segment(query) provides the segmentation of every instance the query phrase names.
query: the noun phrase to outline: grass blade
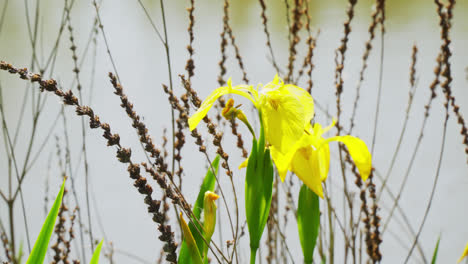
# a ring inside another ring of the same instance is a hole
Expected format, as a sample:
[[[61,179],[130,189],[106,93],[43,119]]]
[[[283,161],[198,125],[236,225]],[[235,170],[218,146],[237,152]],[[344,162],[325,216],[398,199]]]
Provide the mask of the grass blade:
[[[49,242],[55,225],[56,219],[58,215],[61,204],[64,191],[65,184],[65,180],[64,180],[61,187],[60,191],[56,198],[54,203],[50,210],[48,215],[42,227],[38,237],[27,261],[26,264],[39,264],[43,263],[48,247]]]
[[[439,237],[436,244],[433,254],[432,261],[431,259],[431,264],[435,264],[436,262],[437,257],[438,253],[439,246],[440,240],[440,235]]]
[[[103,244],[103,240],[101,240],[101,241],[96,248],[93,254],[92,258],[90,262],[90,264],[98,264],[101,250]]]

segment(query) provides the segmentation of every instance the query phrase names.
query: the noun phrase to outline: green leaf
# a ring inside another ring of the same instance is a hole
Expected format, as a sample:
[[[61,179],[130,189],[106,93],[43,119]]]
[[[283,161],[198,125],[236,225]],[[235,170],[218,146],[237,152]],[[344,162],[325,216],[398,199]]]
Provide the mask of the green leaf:
[[[435,264],[436,262],[437,257],[438,253],[439,246],[440,240],[440,235],[439,237],[436,244],[433,254],[432,261],[431,259],[431,264]]]
[[[265,141],[263,127],[261,125],[260,136],[258,141],[254,138],[253,140],[251,154],[250,154],[247,166],[245,188],[245,199],[246,215],[250,241],[251,255],[251,263],[255,263],[255,258],[256,252],[259,247],[260,242],[268,217],[272,198],[273,178],[273,166],[270,155],[269,149],[265,149]]]
[[[90,262],[90,264],[98,264],[101,250],[103,244],[103,240],[102,239],[96,248],[93,254],[92,258]]]
[[[43,263],[51,236],[54,229],[56,219],[58,215],[61,204],[64,191],[65,184],[65,180],[64,180],[61,187],[60,191],[56,198],[54,203],[50,210],[48,215],[42,227],[38,237],[27,261],[26,264],[39,264]]]
[[[198,221],[195,220],[189,223],[189,227],[192,234],[196,242],[199,249],[202,249],[205,245],[202,237],[193,223],[195,223],[200,231],[203,230],[202,226],[198,224],[199,220],[200,222],[201,214],[204,208],[204,196],[206,191],[214,191],[215,184],[216,180],[216,175],[218,171],[219,165],[220,157],[218,154],[212,162],[211,166],[208,170],[201,186],[195,203],[193,209],[194,214]],[[178,261],[180,263],[192,263],[185,240],[182,243]],[[214,168],[214,174],[212,169],[210,168]]]
[[[197,199],[194,205],[193,211],[194,215],[198,218],[200,218],[204,203],[204,196],[206,191],[213,191],[215,186],[216,178],[216,173],[217,175],[219,165],[220,157],[218,154],[213,161],[210,168],[208,170],[206,174],[197,197]],[[215,173],[214,174],[211,168],[212,167],[213,168]]]
[[[304,263],[312,263],[313,259],[313,253],[318,235],[319,232],[320,220],[319,197],[304,184],[303,183],[299,195],[299,199],[297,213],[297,220],[299,236],[304,257]]]

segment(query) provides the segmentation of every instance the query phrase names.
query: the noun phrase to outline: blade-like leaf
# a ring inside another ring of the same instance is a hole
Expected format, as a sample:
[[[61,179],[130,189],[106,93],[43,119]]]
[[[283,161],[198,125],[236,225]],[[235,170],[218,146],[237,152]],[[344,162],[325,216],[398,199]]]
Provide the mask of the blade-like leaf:
[[[197,197],[197,199],[194,205],[193,211],[194,215],[198,218],[200,218],[201,214],[202,210],[203,212],[204,196],[206,191],[213,191],[215,186],[216,177],[215,177],[218,171],[220,157],[218,154],[213,161],[210,168],[208,170],[206,174]],[[214,170],[214,174],[213,172],[212,167]]]
[[[313,259],[313,252],[315,247],[319,229],[320,223],[320,218],[319,199],[317,195],[312,191],[303,183],[299,195],[299,199],[297,213],[297,218],[298,230],[302,249],[304,257],[304,263],[312,263]]]
[[[437,257],[438,253],[439,246],[440,240],[440,235],[439,237],[436,244],[433,254],[432,261],[431,259],[431,264],[435,264],[436,262]]]
[[[211,166],[208,170],[201,186],[195,203],[193,208],[193,212],[196,218],[200,221],[201,215],[204,205],[204,196],[206,191],[214,191],[215,184],[216,180],[216,175],[218,171],[219,165],[220,157],[218,154],[212,162]],[[198,230],[202,231],[203,229],[198,223],[198,221],[193,220],[189,225],[190,230],[197,244],[198,248],[202,249],[205,245],[202,237],[199,233]],[[182,243],[178,261],[180,263],[192,263],[187,247],[185,240]],[[192,222],[197,224],[197,229],[193,223]]]
[[[58,215],[61,204],[64,191],[65,184],[65,180],[64,180],[59,193],[56,198],[54,203],[50,210],[48,215],[43,225],[29,257],[26,264],[39,264],[43,263],[48,247],[49,242],[54,228],[56,219]]]
[[[96,248],[93,254],[92,258],[90,262],[90,264],[98,264],[101,250],[103,244],[103,240],[101,240],[101,241]]]

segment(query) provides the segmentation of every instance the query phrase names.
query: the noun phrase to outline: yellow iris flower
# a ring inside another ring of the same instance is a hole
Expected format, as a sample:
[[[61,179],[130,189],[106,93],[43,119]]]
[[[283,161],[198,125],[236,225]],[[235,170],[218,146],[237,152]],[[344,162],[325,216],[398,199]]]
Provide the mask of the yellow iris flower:
[[[368,177],[372,168],[371,159],[371,155],[365,143],[359,138],[347,135],[343,136],[337,136],[326,139],[321,136],[331,129],[335,124],[335,120],[331,125],[323,129],[320,124],[315,123],[313,127],[309,124],[306,128],[301,138],[293,148],[294,155],[283,157],[280,164],[276,163],[281,179],[284,181],[288,169],[295,173],[309,188],[319,196],[323,198],[323,193],[322,182],[326,180],[329,169],[330,157],[329,142],[334,141],[342,142],[346,145],[351,156],[364,182]],[[272,151],[272,153],[273,158],[278,154]]]
[[[218,98],[227,94],[237,94],[249,99],[260,112],[265,133],[265,138],[270,147],[271,155],[279,173],[281,180],[284,181],[288,170],[294,172],[310,189],[323,198],[323,191],[321,182],[325,180],[329,171],[330,153],[328,142],[333,141],[339,141],[346,145],[364,181],[369,175],[372,167],[371,162],[371,156],[365,143],[358,138],[350,136],[337,136],[327,139],[323,138],[322,134],[328,131],[334,124],[324,129],[317,123],[312,127],[310,123],[314,115],[314,106],[313,99],[310,94],[300,87],[290,84],[286,84],[276,75],[273,81],[263,86],[259,85],[255,90],[252,85],[242,85],[232,86],[231,79],[227,81],[227,86],[217,88],[206,98],[193,116],[189,118],[189,127],[192,131],[206,115]],[[224,110],[226,114],[232,112],[233,102],[229,102],[229,107]],[[247,160],[241,164],[242,168],[247,165]]]
[[[232,86],[231,79],[229,79],[226,86],[215,89],[202,103],[200,107],[196,112],[188,121],[190,130],[193,130],[206,115],[218,98],[227,94],[236,94],[244,97],[251,101],[261,114],[266,140],[270,145],[271,151],[276,153],[272,160],[277,164],[282,164],[281,159],[292,155],[293,148],[304,132],[304,128],[309,124],[314,115],[314,105],[312,97],[308,92],[301,88],[291,84],[284,84],[283,80],[276,75],[273,81],[263,86],[259,85],[255,90],[252,85],[242,85]]]

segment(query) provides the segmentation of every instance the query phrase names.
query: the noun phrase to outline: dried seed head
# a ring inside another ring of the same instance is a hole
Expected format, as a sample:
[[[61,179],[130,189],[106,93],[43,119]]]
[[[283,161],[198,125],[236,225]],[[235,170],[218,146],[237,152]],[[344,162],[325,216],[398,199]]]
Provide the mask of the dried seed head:
[[[130,161],[131,153],[131,149],[127,148],[122,148],[118,150],[117,151],[117,157],[120,162],[124,163],[128,163]]]

